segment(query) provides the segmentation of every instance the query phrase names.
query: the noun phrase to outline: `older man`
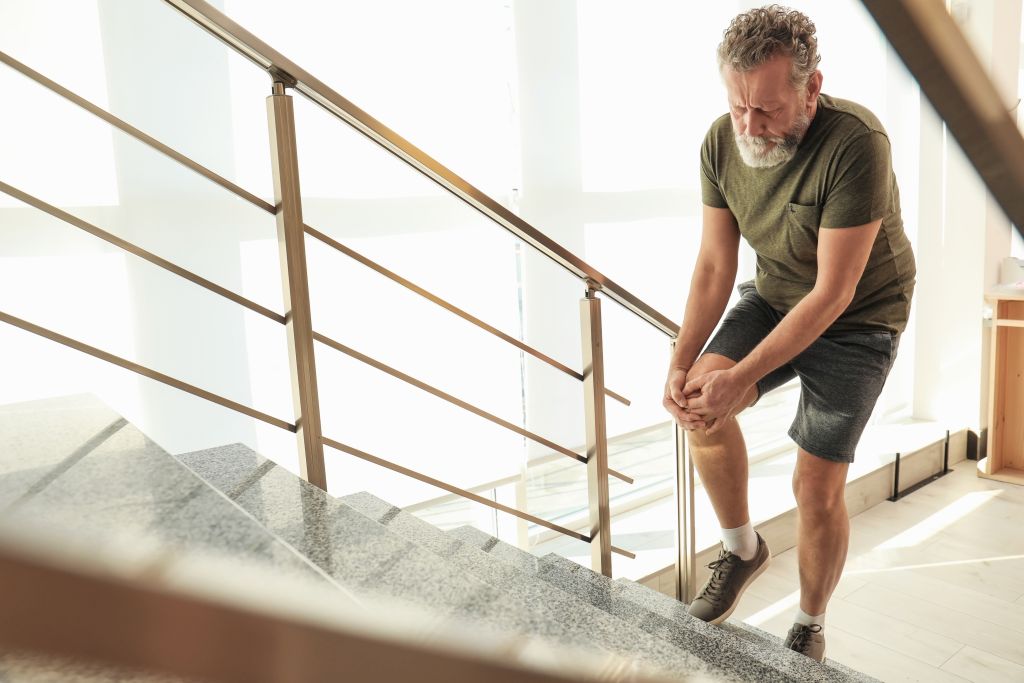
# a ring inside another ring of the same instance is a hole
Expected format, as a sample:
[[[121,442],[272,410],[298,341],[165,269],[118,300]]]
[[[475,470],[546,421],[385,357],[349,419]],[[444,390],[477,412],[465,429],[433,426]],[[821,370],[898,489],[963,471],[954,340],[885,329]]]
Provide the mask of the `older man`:
[[[916,271],[911,247],[904,232],[888,137],[877,118],[862,105],[823,95],[814,24],[802,13],[774,5],[739,14],[725,32],[717,55],[731,110],[712,124],[701,149],[703,224],[701,246],[665,389],[664,406],[688,433],[689,448],[722,528],[723,547],[706,585],[690,606],[690,614],[716,624],[728,618],[744,590],[770,563],[770,550],[751,526],[747,496],[747,452],[736,415],[769,391],[798,376],[802,385],[799,407],[789,433],[799,450],[792,484],[798,506],[798,544],[800,603],[786,646],[820,661],[824,658],[825,610],[845,563],[850,528],[843,493],[849,464],[894,360],[900,334],[906,326]],[[738,245],[742,235],[757,255],[756,279],[739,285],[740,300],[726,316],[713,339],[704,347],[723,315],[737,274]]]

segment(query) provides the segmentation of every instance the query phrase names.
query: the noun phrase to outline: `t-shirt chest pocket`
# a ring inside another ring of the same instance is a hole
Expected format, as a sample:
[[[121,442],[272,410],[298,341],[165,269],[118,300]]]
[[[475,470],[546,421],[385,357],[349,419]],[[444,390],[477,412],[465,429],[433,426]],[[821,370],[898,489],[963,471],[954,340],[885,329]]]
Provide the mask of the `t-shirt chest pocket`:
[[[785,229],[786,240],[780,245],[784,247],[786,253],[778,255],[783,258],[787,257],[801,263],[816,264],[817,254],[818,234],[822,209],[818,206],[787,203],[783,211],[783,225]]]

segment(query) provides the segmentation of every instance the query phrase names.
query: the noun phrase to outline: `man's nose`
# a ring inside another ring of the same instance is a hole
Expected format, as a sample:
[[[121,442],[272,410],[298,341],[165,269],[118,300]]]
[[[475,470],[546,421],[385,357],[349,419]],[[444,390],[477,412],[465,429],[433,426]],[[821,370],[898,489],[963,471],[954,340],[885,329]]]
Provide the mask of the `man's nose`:
[[[767,130],[766,119],[762,114],[752,111],[748,111],[745,115],[745,120],[744,122],[747,135],[758,137],[763,136]]]

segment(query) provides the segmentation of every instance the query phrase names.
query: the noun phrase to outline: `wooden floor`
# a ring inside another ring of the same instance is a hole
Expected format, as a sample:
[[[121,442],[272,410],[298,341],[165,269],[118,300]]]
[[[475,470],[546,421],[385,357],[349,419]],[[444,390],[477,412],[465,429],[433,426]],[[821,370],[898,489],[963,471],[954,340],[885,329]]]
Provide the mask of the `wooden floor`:
[[[885,502],[852,519],[851,547],[846,568],[826,615],[827,656],[885,681],[1024,681],[1024,487],[976,478],[973,460],[959,463],[951,474],[895,503]],[[791,625],[798,598],[797,560],[796,548],[774,557],[772,566],[749,588],[734,616],[781,636]]]

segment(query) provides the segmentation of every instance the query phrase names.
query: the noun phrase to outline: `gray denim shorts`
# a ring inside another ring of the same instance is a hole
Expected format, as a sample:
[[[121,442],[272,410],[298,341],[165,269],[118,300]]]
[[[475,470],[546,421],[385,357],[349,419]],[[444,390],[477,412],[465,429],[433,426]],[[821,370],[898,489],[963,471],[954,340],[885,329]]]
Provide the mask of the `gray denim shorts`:
[[[899,338],[889,331],[826,333],[788,363],[765,376],[757,384],[758,398],[798,376],[801,380],[801,392],[797,413],[788,435],[803,449],[816,456],[839,462],[852,462],[856,448],[895,360]],[[783,315],[771,307],[757,292],[752,281],[738,286],[742,298],[727,314],[719,329],[704,351],[721,355],[738,362],[751,352],[779,323]]]

